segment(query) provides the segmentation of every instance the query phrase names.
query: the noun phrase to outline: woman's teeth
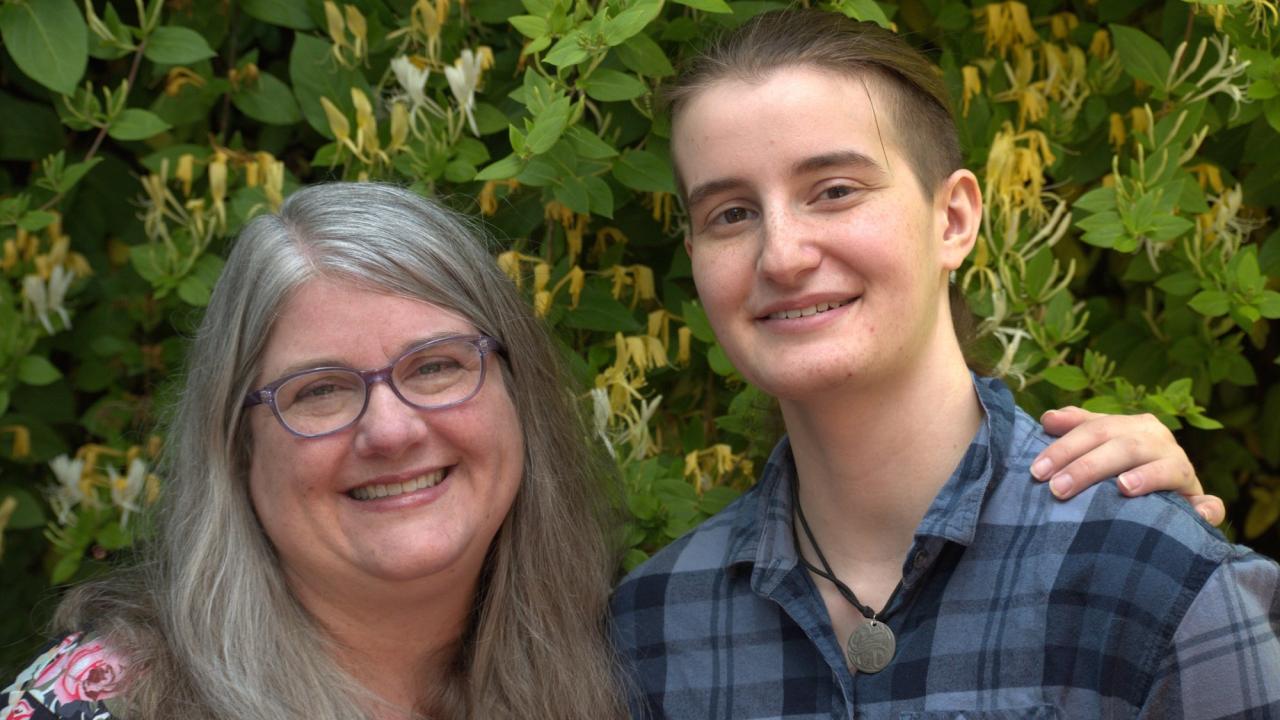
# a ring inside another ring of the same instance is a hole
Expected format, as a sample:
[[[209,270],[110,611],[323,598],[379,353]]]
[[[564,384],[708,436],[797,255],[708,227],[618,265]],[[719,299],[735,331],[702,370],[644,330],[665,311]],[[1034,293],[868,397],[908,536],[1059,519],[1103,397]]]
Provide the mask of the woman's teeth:
[[[349,495],[357,500],[369,500],[395,496],[435,486],[443,479],[445,474],[443,470],[437,470],[418,477],[412,480],[401,483],[379,484],[363,486],[350,491]]]
[[[820,313],[843,306],[852,301],[849,300],[830,303],[819,303],[815,305],[799,309],[781,311],[769,314],[769,319],[792,319],[809,316]]]

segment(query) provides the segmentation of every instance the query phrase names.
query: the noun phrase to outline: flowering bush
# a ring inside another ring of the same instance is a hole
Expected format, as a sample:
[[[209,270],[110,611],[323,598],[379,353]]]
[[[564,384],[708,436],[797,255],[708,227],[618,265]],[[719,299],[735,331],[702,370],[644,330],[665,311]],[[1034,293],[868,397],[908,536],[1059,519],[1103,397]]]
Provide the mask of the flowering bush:
[[[694,296],[667,150],[670,125],[654,104],[654,90],[710,32],[782,3],[744,0],[251,0],[164,3],[152,0],[0,0],[0,392],[1,666],[28,657],[49,586],[93,574],[147,530],[144,509],[164,488],[151,471],[164,440],[156,421],[171,396],[189,334],[218,277],[229,240],[249,216],[276,207],[298,184],[328,179],[382,179],[409,184],[486,220],[503,245],[496,260],[561,339],[588,392],[582,399],[600,441],[615,458],[627,488],[629,567],[716,510],[748,486],[774,438],[765,401],[730,366]],[[828,10],[895,27],[932,53],[953,89],[968,162],[982,177],[988,206],[978,247],[956,278],[979,320],[974,353],[1010,383],[1031,411],[1071,402],[1106,411],[1151,412],[1178,429],[1210,491],[1229,502],[1229,533],[1275,556],[1280,548],[1280,398],[1273,320],[1280,317],[1280,234],[1273,216],[1280,197],[1280,146],[1280,13],[1274,0],[1089,1],[829,0]]]

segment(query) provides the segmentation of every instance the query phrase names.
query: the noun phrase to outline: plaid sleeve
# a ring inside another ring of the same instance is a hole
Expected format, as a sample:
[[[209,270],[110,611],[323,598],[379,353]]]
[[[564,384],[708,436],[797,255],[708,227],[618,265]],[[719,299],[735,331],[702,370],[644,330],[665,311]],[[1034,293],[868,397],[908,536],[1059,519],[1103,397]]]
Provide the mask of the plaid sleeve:
[[[1224,562],[1209,579],[1190,606],[1171,641],[1140,717],[1179,720],[1218,718],[1280,718],[1280,565],[1252,552]]]

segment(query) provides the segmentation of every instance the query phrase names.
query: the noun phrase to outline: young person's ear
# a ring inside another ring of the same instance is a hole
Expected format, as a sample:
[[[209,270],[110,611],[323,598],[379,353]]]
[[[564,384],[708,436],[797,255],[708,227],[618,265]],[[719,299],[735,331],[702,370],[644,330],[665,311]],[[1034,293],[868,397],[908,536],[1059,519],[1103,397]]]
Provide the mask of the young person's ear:
[[[958,269],[974,246],[982,222],[983,208],[982,193],[976,176],[968,169],[960,169],[951,174],[943,184],[935,198],[935,207],[941,226],[941,237],[940,258],[944,268],[949,271]]]

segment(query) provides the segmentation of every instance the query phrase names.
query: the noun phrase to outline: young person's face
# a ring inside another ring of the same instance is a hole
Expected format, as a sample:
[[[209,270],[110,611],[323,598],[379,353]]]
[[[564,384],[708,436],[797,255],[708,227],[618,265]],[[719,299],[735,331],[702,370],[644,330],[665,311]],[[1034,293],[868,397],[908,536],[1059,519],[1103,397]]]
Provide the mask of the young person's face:
[[[894,138],[911,139],[911,128],[897,128],[877,83],[805,67],[780,68],[760,82],[722,79],[691,99],[674,119],[673,152],[689,207],[690,225],[686,242],[698,291],[719,340],[736,367],[754,384],[785,401],[832,390],[833,386],[887,381],[897,369],[927,355],[936,341],[952,333],[946,297],[947,273],[958,266],[973,243],[973,231],[955,228],[957,182],[969,212],[981,206],[973,175],[961,170],[944,182],[934,197],[927,197]]]

